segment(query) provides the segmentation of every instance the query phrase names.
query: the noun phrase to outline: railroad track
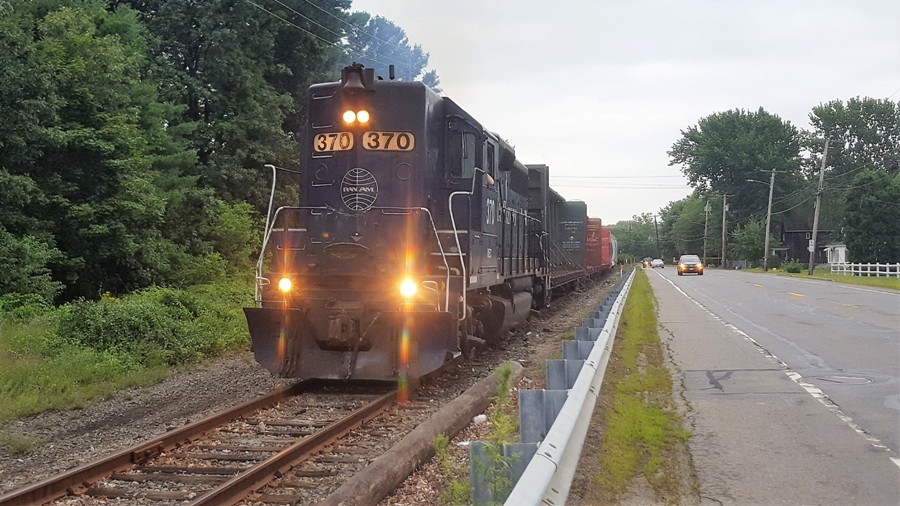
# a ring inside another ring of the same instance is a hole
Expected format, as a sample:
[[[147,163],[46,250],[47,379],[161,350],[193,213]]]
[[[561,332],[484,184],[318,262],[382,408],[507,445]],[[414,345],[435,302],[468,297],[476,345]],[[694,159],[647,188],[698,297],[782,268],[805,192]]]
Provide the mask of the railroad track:
[[[353,453],[366,451],[364,438],[358,438],[359,444],[339,441],[389,409],[396,398],[396,391],[373,387],[327,388],[319,382],[303,381],[209,417],[149,441],[34,484],[10,492],[0,497],[0,505],[39,504],[63,498],[71,498],[79,504],[91,504],[93,497],[99,500],[120,499],[124,502],[138,501],[146,503],[234,504],[249,496],[259,502],[290,504],[303,499],[295,490],[316,485],[302,480],[327,478],[339,473],[328,465],[354,463]],[[291,480],[261,494],[254,491],[293,470]],[[312,456],[328,448],[338,449],[318,458]],[[301,463],[308,463],[313,468],[301,467]]]

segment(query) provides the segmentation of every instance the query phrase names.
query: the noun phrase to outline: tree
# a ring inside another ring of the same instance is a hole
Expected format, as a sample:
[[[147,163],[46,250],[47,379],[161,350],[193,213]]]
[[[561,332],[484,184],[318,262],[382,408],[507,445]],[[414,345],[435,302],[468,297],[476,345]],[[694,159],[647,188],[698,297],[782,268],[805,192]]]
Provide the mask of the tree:
[[[118,1],[140,11],[141,18],[153,36],[150,52],[153,63],[152,71],[162,99],[180,106],[180,114],[168,124],[172,134],[184,138],[195,152],[197,162],[189,175],[196,175],[201,186],[214,189],[219,196],[229,201],[247,200],[264,209],[268,196],[268,177],[262,169],[263,164],[296,165],[296,141],[281,128],[293,106],[293,98],[288,91],[276,89],[268,79],[287,74],[293,70],[275,62],[275,40],[283,30],[300,30],[284,21],[290,12],[266,13],[249,3],[231,0],[177,1],[153,0]],[[304,37],[313,37],[301,31]]]
[[[678,256],[682,254],[693,254],[702,255],[704,235],[705,215],[705,206],[707,201],[703,196],[693,195],[672,203],[660,211],[665,227],[665,233],[670,249],[666,252],[666,256]],[[714,236],[721,231],[720,221],[718,228],[716,224],[717,220],[712,219],[710,233]]]
[[[812,176],[818,172],[824,150],[824,139],[829,138],[829,149],[826,169],[832,183],[846,186],[859,171],[868,168],[879,168],[897,173],[900,168],[900,103],[884,99],[863,98],[855,97],[845,102],[834,100],[815,107],[809,116],[812,130],[805,135],[804,144],[811,154],[807,166],[808,173]]]
[[[900,174],[892,173],[878,169],[869,169],[861,172],[853,179],[851,188],[845,193],[845,208],[844,233],[850,261],[862,263],[888,262],[892,263],[900,261],[900,194]]]
[[[411,45],[404,30],[386,18],[379,16],[372,17],[369,13],[362,11],[351,14],[352,27],[347,32],[347,50],[354,58],[358,58],[357,62],[376,69],[376,74],[388,76],[389,66],[394,65],[396,78],[405,81],[421,80],[435,91],[440,92],[439,79],[435,70],[425,71],[430,56],[419,44]]]
[[[729,195],[730,217],[740,224],[752,218],[766,215],[768,188],[746,181],[750,179],[767,181],[772,170],[778,171],[778,183],[775,187],[775,199],[780,199],[794,192],[802,183],[800,171],[800,134],[794,126],[761,108],[755,113],[737,109],[711,115],[701,119],[697,125],[682,131],[682,136],[669,151],[670,165],[680,165],[691,186],[700,191]]]
[[[623,258],[630,255],[637,258],[656,257],[658,253],[653,215],[648,212],[641,215],[635,215],[632,220],[619,222],[611,227],[611,233],[617,238],[619,257]]]
[[[754,219],[749,221],[745,224],[737,227],[733,233],[729,247],[729,252],[732,258],[750,261],[756,264],[764,258],[765,252],[765,222],[760,219]],[[770,234],[769,241],[770,248],[777,247],[779,243],[775,237]]]
[[[28,235],[21,239],[7,232],[4,228],[0,225],[0,265],[4,265],[0,272],[0,294],[14,293],[38,295],[47,302],[52,302],[62,289],[62,283],[53,280],[48,264],[58,256],[60,252],[34,236]]]

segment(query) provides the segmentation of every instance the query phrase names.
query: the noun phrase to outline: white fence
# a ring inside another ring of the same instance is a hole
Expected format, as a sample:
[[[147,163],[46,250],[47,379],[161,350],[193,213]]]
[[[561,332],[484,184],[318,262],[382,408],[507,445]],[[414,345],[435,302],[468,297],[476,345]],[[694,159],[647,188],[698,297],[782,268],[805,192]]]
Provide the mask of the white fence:
[[[831,263],[831,274],[843,274],[856,276],[879,277],[900,277],[900,263],[889,264],[873,263]]]

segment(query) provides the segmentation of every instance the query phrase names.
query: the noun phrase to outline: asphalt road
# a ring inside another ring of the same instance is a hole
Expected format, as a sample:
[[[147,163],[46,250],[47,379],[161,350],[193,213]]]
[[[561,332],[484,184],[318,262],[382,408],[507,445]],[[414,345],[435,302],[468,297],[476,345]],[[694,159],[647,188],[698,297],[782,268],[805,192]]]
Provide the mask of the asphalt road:
[[[670,347],[693,433],[690,445],[705,502],[730,504],[900,504],[900,293],[835,283],[737,271],[708,270],[703,276],[677,276],[672,265],[662,269],[645,269],[659,303],[660,332]]]

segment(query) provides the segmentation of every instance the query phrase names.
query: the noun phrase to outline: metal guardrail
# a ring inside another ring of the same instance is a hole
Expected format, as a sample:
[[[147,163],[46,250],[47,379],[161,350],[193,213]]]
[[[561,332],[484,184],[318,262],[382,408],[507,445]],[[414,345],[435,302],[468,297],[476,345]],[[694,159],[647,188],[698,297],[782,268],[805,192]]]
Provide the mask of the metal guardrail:
[[[504,458],[509,457],[511,480],[516,484],[504,504],[515,505],[564,504],[567,498],[596,401],[598,397],[625,302],[636,272],[632,270],[631,274],[621,280],[609,295],[576,330],[576,339],[563,342],[563,360],[547,360],[547,390],[519,390],[520,430],[520,444],[505,446],[501,452]],[[505,498],[492,496],[488,479],[482,471],[490,463],[483,444],[474,442],[470,446],[474,504],[495,503]]]

